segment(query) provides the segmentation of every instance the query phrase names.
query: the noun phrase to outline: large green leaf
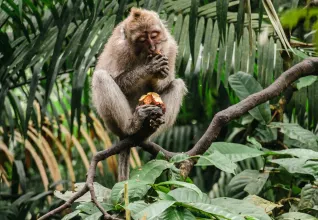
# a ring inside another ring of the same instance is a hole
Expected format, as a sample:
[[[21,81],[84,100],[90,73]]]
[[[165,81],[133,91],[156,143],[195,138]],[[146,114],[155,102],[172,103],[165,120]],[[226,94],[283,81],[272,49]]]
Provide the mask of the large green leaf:
[[[198,211],[196,212],[201,212],[205,213],[210,214],[218,219],[224,219],[239,220],[243,220],[246,219],[242,216],[234,214],[231,210],[230,212],[231,209],[227,209],[222,207],[218,205],[214,205],[202,203],[182,203],[182,205],[189,208],[190,209],[195,209]]]
[[[154,203],[151,204],[147,204],[141,201],[136,202],[134,203],[130,203],[128,207],[128,208],[131,212],[133,218],[137,220],[138,219],[142,219],[145,215],[147,219],[147,220],[156,219],[167,209],[175,203],[175,201],[168,201],[162,200],[164,201],[158,201]]]
[[[229,159],[230,161],[235,162],[241,161],[249,158],[253,158],[264,154],[265,153],[254,148],[249,147],[245,145],[233,143],[219,142],[214,142],[209,148],[204,155],[210,155],[214,152],[217,151],[219,152]]]
[[[297,124],[285,123],[275,122],[273,122],[269,124],[269,127],[274,128],[279,128],[282,133],[283,133],[291,139],[296,140],[304,144],[304,147],[311,149],[315,151],[318,151],[318,142],[317,144],[318,137],[310,131],[303,128]]]
[[[197,203],[195,202],[210,204],[210,198],[204,193],[202,193],[202,197],[201,197],[194,191],[190,189],[186,188],[178,188],[169,192],[168,195],[172,196],[176,201],[181,202],[190,202]]]
[[[225,171],[223,172],[234,173],[236,168],[237,168],[237,165],[231,161],[229,161],[228,157],[218,151],[214,151],[213,153],[206,156],[200,156],[200,158],[196,165],[199,166],[215,166],[221,170]]]
[[[256,195],[262,190],[269,176],[269,172],[264,172],[262,173],[256,170],[244,170],[244,171],[235,176],[230,182],[228,186],[229,192],[229,196],[236,198],[238,198],[242,197],[242,193],[244,196],[244,191],[250,193],[248,194]]]
[[[167,209],[161,214],[159,219],[184,220],[196,220],[197,218],[188,210],[184,208],[179,208],[171,207]]]
[[[166,182],[161,182],[157,184],[155,184],[156,188],[158,186],[167,185],[171,185],[185,187],[191,190],[192,190],[197,193],[200,198],[202,198],[202,193],[201,191],[196,185],[185,182],[177,181],[164,181]]]
[[[258,207],[253,204],[243,200],[241,200],[230,198],[217,198],[211,200],[211,204],[220,206],[227,209],[231,210],[231,212],[237,215],[241,215],[243,217],[247,216],[251,216],[256,218],[260,220],[271,220],[271,219],[262,208]]]
[[[128,185],[128,196],[130,201],[132,201],[143,198],[151,187],[150,188],[149,182],[133,179],[131,180],[124,181],[122,182],[116,183],[112,189],[111,194],[111,199],[113,204],[116,204],[121,201],[124,191],[124,186],[126,182]]]
[[[295,174],[307,174],[312,176],[316,178],[314,179],[318,179],[318,162],[316,161],[308,161],[307,159],[299,158],[288,158],[284,159],[274,159],[270,161],[270,162],[278,164],[284,168],[290,173]]]
[[[300,201],[298,205],[299,210],[308,209],[314,208],[316,205],[316,211],[318,207],[318,189],[316,185],[308,184],[307,184],[302,188],[301,193],[301,197]]]
[[[144,182],[153,183],[154,183],[156,179],[160,176],[163,171],[172,167],[174,165],[164,160],[153,160],[151,161],[140,168],[138,168],[132,171],[130,176],[132,180],[140,180]]]
[[[273,154],[272,153],[280,155],[286,155],[284,154],[290,155],[294,157],[296,157],[306,159],[314,159],[318,160],[318,152],[312,150],[306,149],[284,149],[286,150],[276,151],[272,151],[268,152],[269,155]]]
[[[301,88],[307,87],[311,85],[317,81],[318,80],[318,76],[308,76],[300,78],[296,84],[298,90],[303,89]]]
[[[258,92],[262,90],[262,88],[260,84],[256,81],[252,75],[243,72],[239,72],[229,77],[229,82],[232,88],[235,92],[238,97],[242,100],[248,97],[248,96]],[[250,114],[257,120],[265,124],[270,121],[271,117],[270,107],[268,102],[261,104],[249,111]]]

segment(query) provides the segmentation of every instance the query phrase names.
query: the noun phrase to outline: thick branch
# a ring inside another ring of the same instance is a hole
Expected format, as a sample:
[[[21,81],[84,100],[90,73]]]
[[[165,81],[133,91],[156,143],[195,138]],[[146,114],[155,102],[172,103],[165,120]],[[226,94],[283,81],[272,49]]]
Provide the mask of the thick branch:
[[[196,155],[203,154],[218,136],[221,130],[221,128],[229,122],[245,114],[250,110],[259,105],[277,96],[284,91],[287,87],[300,78],[305,76],[312,75],[318,75],[318,58],[311,58],[305,60],[286,71],[267,88],[257,93],[253,94],[249,96],[245,99],[238,103],[216,114],[213,119],[211,123],[205,133],[196,144],[192,149],[187,152],[190,156]]]
[[[272,84],[267,88],[259,92],[249,96],[237,104],[230,107],[216,114],[208,128],[204,134],[194,147],[186,153],[191,156],[203,154],[213,142],[217,139],[222,127],[232,120],[233,120],[245,114],[256,106],[265,102],[277,96],[282,92],[290,85],[298,79],[305,76],[312,75],[318,75],[318,58],[311,58],[305,60],[286,71]],[[165,154],[167,160],[178,153],[167,151],[157,144],[150,142],[143,142],[146,138],[150,136],[154,131],[149,130],[149,128],[145,128],[139,133],[133,136],[127,138],[114,145],[108,149],[97,153],[93,158],[89,169],[85,186],[71,198],[61,206],[51,211],[39,219],[45,219],[69,207],[77,199],[89,191],[91,192],[92,200],[104,215],[104,219],[116,219],[108,214],[96,200],[93,186],[93,182],[96,170],[96,166],[98,162],[118,153],[123,150],[138,145],[152,154],[156,154],[161,151]],[[190,162],[185,164],[185,169],[182,175],[187,176],[191,169],[194,163]]]

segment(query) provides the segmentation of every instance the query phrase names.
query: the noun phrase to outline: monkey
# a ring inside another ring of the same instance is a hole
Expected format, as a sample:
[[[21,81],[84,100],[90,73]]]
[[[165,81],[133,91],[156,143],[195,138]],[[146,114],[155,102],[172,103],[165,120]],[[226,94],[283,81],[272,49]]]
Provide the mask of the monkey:
[[[176,42],[156,12],[139,8],[132,8],[127,18],[117,25],[114,29],[98,59],[92,78],[92,102],[97,112],[104,122],[107,128],[121,139],[139,132],[146,120],[155,131],[151,137],[156,136],[174,124],[182,103],[183,98],[187,92],[186,85],[182,79],[176,79],[175,74],[175,63],[178,47]],[[148,92],[155,92],[159,94],[166,106],[166,110],[164,115],[158,106],[150,105],[146,105],[138,106],[138,101],[141,96]],[[123,181],[129,178],[129,162],[130,148],[119,153],[118,180]]]

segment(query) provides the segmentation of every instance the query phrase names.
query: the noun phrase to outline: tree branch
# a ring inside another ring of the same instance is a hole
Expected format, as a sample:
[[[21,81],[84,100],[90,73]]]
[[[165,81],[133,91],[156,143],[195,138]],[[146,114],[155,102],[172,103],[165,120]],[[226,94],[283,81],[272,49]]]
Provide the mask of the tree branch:
[[[216,114],[205,133],[195,145],[193,148],[185,153],[191,156],[203,154],[217,138],[223,126],[224,126],[229,122],[245,114],[256,106],[265,102],[277,96],[285,90],[290,85],[298,79],[305,76],[312,75],[318,75],[318,58],[311,58],[305,60],[286,71],[272,84],[265,89],[248,97],[240,102]],[[93,185],[94,178],[96,170],[96,166],[98,162],[118,153],[123,150],[138,145],[140,146],[145,150],[154,155],[161,151],[163,152],[167,159],[168,159],[177,154],[176,152],[171,152],[164,149],[160,146],[152,142],[142,142],[151,135],[154,131],[148,128],[144,128],[141,132],[125,139],[114,145],[110,148],[106,150],[98,152],[92,159],[88,173],[86,183],[84,187],[66,202],[64,204],[41,217],[40,220],[48,218],[69,207],[74,201],[82,196],[87,192],[90,191],[93,203],[99,208],[104,215],[104,219],[118,219],[108,214],[98,202],[95,196]],[[182,176],[187,176],[194,164],[194,161],[187,161],[179,167],[185,167],[182,171]]]

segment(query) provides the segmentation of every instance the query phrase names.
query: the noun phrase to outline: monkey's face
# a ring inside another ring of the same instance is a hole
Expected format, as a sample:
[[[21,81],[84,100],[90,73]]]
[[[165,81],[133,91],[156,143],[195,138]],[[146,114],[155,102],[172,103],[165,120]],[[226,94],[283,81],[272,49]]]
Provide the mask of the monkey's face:
[[[166,34],[165,29],[159,17],[155,12],[138,9],[132,9],[131,15],[127,20],[125,27],[125,32],[128,40],[132,45],[135,49],[135,54],[153,54],[156,52],[161,52],[163,45],[166,40]]]
[[[161,49],[162,37],[162,33],[160,29],[156,28],[152,28],[142,31],[140,31],[135,37],[134,35],[133,41],[137,52],[143,52],[149,54],[153,54],[158,51],[159,53]]]

